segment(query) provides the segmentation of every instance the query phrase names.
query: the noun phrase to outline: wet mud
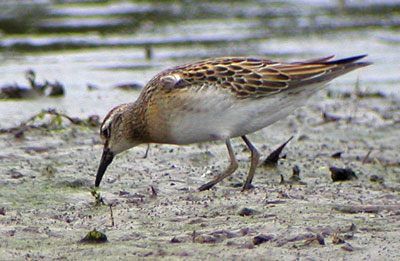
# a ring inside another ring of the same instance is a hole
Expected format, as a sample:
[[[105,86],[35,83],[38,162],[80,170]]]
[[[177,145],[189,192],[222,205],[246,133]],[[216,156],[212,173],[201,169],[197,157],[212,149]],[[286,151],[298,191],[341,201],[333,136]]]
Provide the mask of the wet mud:
[[[394,260],[400,257],[397,250],[400,239],[399,223],[400,219],[400,182],[399,139],[400,99],[393,96],[352,99],[328,98],[323,92],[290,117],[249,136],[265,158],[291,136],[295,136],[282,151],[276,165],[260,166],[257,170],[251,191],[240,192],[240,186],[246,176],[249,163],[249,153],[238,138],[233,144],[240,166],[238,171],[209,191],[198,192],[196,188],[208,181],[228,164],[225,148],[221,142],[197,144],[186,146],[152,145],[145,160],[146,146],[140,146],[119,155],[111,165],[96,197],[91,194],[102,148],[97,127],[75,123],[63,117],[60,122],[27,129],[22,136],[14,136],[14,130],[1,133],[0,172],[0,233],[2,237],[0,256],[9,260],[29,258],[36,259],[127,259],[131,258],[232,259],[281,259],[289,260],[298,258],[321,259],[379,259]],[[332,182],[330,168],[333,166],[352,169],[359,178],[346,181]],[[102,244],[86,243],[90,234],[98,235]],[[326,122],[323,113],[335,114],[340,120]],[[281,178],[290,181],[295,174],[297,182],[281,182]],[[51,122],[52,118],[43,117],[43,121]],[[341,157],[332,157],[339,150]]]

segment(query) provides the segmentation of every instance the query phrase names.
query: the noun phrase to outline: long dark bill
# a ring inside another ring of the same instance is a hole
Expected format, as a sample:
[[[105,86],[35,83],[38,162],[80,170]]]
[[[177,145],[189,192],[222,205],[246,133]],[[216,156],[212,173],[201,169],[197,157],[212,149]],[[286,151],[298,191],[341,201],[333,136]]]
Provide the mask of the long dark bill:
[[[107,168],[111,163],[114,157],[114,154],[107,148],[106,147],[103,151],[99,167],[97,172],[95,184],[96,187],[99,187],[100,184],[103,176]]]

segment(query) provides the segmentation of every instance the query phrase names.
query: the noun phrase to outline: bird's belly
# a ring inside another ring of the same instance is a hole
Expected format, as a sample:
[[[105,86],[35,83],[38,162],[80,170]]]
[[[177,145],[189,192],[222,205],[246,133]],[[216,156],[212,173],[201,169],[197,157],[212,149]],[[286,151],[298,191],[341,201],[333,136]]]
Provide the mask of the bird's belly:
[[[225,125],[221,122],[218,122],[214,116],[210,114],[204,113],[197,113],[195,114],[188,114],[184,116],[179,119],[179,123],[174,124],[170,131],[170,136],[173,143],[180,144],[187,144],[208,141],[222,139],[227,136],[230,136],[229,132],[229,126]]]
[[[230,93],[217,92],[207,93],[197,96],[192,96],[186,101],[177,106],[169,108],[168,113],[164,118],[167,123],[168,128],[167,135],[165,139],[166,143],[183,144],[187,144],[215,140],[221,140],[245,135],[261,129],[287,116],[297,108],[304,104],[314,91],[303,91],[303,93],[292,95],[287,93],[283,93],[266,97],[253,99],[238,99]]]
[[[230,125],[228,121],[230,120],[225,113],[231,111],[235,103],[235,99],[231,95],[227,95],[218,92],[208,96],[209,93],[203,93],[203,95],[197,97],[193,97],[182,105],[171,109],[169,120],[169,136],[173,143],[180,144],[187,144],[222,139],[230,135]]]
[[[283,92],[275,95],[253,100],[243,101],[243,104],[237,103],[233,111],[243,116],[233,122],[231,129],[231,137],[236,137],[246,135],[246,134],[255,132],[272,124],[279,120],[286,118],[290,114],[298,108],[304,105],[309,98],[314,94],[316,90],[323,88],[323,85],[318,85],[314,86],[310,86],[306,89],[300,89],[294,94],[287,92]],[[234,119],[234,116],[230,117]]]

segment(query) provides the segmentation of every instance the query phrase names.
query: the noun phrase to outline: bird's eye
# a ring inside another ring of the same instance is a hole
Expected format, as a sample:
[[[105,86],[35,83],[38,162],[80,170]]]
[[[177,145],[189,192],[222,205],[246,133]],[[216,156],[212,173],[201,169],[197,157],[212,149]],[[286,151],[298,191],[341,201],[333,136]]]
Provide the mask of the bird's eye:
[[[111,132],[109,127],[105,127],[107,128],[102,129],[102,136],[106,138],[110,138]]]

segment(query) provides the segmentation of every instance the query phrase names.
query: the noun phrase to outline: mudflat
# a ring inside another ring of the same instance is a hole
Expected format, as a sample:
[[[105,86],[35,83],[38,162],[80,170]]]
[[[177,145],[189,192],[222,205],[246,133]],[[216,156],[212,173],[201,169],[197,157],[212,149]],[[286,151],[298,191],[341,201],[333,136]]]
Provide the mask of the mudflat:
[[[239,170],[209,191],[198,192],[197,188],[211,179],[228,165],[225,145],[219,142],[204,143],[187,146],[152,145],[145,159],[146,146],[140,146],[118,155],[110,166],[98,192],[104,204],[97,204],[91,193],[102,149],[97,127],[89,127],[49,114],[41,120],[47,124],[31,123],[39,127],[22,130],[3,131],[0,137],[0,234],[2,238],[0,256],[5,260],[31,259],[106,260],[141,258],[160,259],[243,259],[290,260],[300,258],[333,260],[350,259],[355,260],[376,259],[395,260],[399,259],[398,244],[400,240],[400,151],[400,97],[386,95],[360,95],[337,93],[329,96],[323,91],[311,99],[306,107],[298,109],[293,115],[249,136],[262,155],[262,160],[289,138],[295,136],[284,149],[276,166],[261,166],[257,169],[251,190],[240,193],[240,186],[246,177],[249,164],[249,152],[240,139],[233,139],[233,148],[239,161]],[[351,169],[358,178],[348,181],[332,182],[330,167]],[[108,242],[86,244],[79,241],[94,229],[106,234]],[[292,180],[293,168],[300,176],[300,181]]]

